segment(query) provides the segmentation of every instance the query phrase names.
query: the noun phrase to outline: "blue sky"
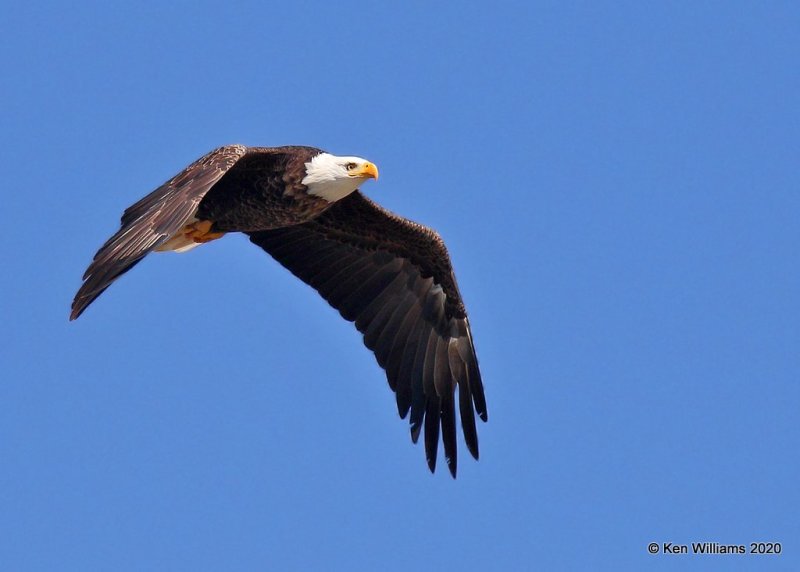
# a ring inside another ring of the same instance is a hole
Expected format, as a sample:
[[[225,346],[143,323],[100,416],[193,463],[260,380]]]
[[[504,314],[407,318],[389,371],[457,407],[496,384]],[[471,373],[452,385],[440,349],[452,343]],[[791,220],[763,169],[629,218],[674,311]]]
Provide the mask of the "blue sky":
[[[361,3],[78,3],[11,4],[4,9],[0,61],[4,208],[0,409],[0,562],[7,570],[356,570],[799,569],[799,486],[800,336],[798,195],[800,9],[793,2],[562,2],[375,6]],[[153,255],[114,285],[74,324],[67,321],[69,303],[94,252],[116,228],[123,209],[212,147],[235,142],[256,145],[306,144],[369,158],[381,167],[381,180],[364,188],[368,195],[398,213],[437,228],[448,244],[470,315],[486,388],[490,420],[480,426],[481,461],[470,460],[462,443],[458,480],[427,472],[422,446],[412,446],[381,371],[353,328],[313,292],[240,236],[231,236],[183,255]],[[650,556],[647,543],[780,541],[782,556]]]

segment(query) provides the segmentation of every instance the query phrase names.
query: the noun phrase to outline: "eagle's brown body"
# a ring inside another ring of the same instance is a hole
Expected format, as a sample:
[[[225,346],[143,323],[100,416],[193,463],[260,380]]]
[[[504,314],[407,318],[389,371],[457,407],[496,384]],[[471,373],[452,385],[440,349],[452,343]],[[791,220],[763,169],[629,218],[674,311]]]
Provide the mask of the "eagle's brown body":
[[[320,197],[307,194],[307,187],[301,183],[304,173],[304,164],[323,151],[315,148],[294,146],[273,148],[251,148],[211,189],[200,203],[196,217],[201,220],[210,220],[214,222],[213,230],[221,232],[246,232],[291,226],[310,221],[332,205]]]

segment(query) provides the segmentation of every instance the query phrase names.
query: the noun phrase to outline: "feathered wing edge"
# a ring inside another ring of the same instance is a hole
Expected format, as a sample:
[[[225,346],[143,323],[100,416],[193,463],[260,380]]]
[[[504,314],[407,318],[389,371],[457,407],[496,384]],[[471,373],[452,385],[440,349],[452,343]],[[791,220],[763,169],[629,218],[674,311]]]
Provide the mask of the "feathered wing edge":
[[[121,217],[121,227],[98,251],[83,276],[83,282],[72,303],[70,320],[75,320],[114,281],[138,263],[150,252],[165,242],[185,225],[195,212],[199,203],[212,186],[248,151],[244,145],[229,145],[214,150],[190,165],[179,174],[127,209]]]
[[[314,288],[348,321],[352,321],[363,335],[365,345],[374,352],[379,365],[385,370],[390,388],[395,391],[399,415],[403,418],[409,415],[411,438],[416,443],[423,429],[427,462],[431,471],[435,470],[440,433],[448,468],[455,478],[457,468],[456,407],[459,414],[467,448],[475,459],[479,457],[475,411],[484,422],[488,419],[483,387],[468,320],[453,276],[448,254],[436,232],[386,212],[357,192],[333,206],[315,221],[288,228],[250,233],[250,240],[262,248],[299,278]]]

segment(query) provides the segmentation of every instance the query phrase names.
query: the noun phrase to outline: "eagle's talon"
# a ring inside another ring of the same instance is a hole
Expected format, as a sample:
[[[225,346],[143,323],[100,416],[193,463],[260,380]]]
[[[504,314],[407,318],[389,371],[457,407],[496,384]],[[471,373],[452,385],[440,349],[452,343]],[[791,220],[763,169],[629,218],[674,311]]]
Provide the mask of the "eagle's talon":
[[[213,225],[212,221],[204,220],[200,221],[197,221],[184,227],[183,232],[184,237],[198,244],[210,242],[211,241],[222,237],[226,233],[216,232],[210,232]]]

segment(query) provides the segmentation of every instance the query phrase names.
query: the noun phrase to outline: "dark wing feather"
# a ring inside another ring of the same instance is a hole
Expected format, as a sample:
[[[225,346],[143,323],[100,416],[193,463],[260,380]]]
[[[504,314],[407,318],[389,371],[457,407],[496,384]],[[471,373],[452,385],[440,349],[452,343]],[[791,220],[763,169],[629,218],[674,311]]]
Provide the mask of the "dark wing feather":
[[[455,477],[457,463],[456,440],[456,412],[458,408],[467,448],[478,459],[478,441],[474,412],[485,421],[487,416],[484,394],[468,321],[444,243],[434,231],[386,211],[356,191],[337,203],[313,221],[292,227],[249,233],[251,241],[265,250],[295,275],[313,287],[364,335],[364,343],[374,352],[379,365],[385,369],[390,387],[396,392],[398,411],[404,419],[410,410],[411,437],[416,442],[424,426],[426,455],[429,467],[434,471],[440,434],[448,467]],[[457,407],[455,396],[456,387],[459,393]]]
[[[165,242],[181,228],[196,210],[199,203],[212,186],[247,152],[247,147],[240,145],[230,145],[216,149],[190,165],[179,174],[127,209],[121,217],[121,227],[98,251],[83,277],[84,282],[74,298],[70,319],[74,320],[115,280],[134,266],[147,254]]]

